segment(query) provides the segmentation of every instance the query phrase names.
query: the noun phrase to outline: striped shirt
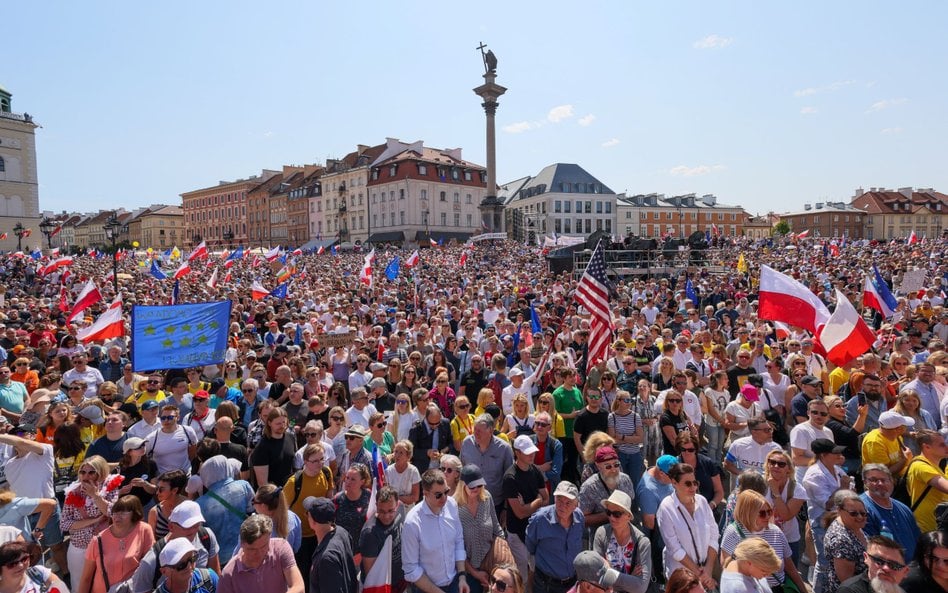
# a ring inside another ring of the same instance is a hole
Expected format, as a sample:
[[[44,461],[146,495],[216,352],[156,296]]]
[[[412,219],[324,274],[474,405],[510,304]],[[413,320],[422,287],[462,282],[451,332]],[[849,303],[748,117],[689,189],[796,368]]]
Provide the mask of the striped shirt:
[[[614,431],[617,438],[623,436],[634,436],[642,424],[637,413],[631,411],[623,416],[613,412],[609,414],[608,421],[608,427]],[[620,453],[631,454],[635,454],[640,452],[641,448],[640,444],[622,443],[616,442],[615,446]]]

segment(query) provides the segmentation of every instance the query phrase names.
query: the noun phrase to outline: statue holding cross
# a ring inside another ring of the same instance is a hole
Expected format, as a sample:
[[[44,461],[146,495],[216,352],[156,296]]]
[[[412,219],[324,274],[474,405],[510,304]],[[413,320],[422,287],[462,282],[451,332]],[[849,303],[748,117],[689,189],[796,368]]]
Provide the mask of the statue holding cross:
[[[482,41],[476,49],[481,51],[485,69],[485,74],[496,73],[497,63],[497,59],[491,50],[484,51],[487,47]]]

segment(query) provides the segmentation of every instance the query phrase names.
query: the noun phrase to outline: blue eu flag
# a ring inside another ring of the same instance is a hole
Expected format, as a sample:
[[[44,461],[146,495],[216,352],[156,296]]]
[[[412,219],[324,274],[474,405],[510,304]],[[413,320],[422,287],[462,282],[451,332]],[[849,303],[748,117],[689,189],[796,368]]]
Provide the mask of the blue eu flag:
[[[226,352],[230,314],[232,303],[228,301],[162,306],[132,306],[132,364],[136,371],[164,368],[178,369],[222,363]]]
[[[698,298],[693,286],[692,282],[690,278],[686,279],[685,291],[685,295],[693,304],[697,308],[699,303]]]
[[[385,274],[389,281],[395,281],[398,276],[400,269],[400,261],[398,256],[395,256],[385,269]]]
[[[156,260],[152,260],[152,262],[150,270],[150,274],[154,277],[159,280],[163,280],[167,278],[167,275],[164,273],[162,271],[158,265]]]

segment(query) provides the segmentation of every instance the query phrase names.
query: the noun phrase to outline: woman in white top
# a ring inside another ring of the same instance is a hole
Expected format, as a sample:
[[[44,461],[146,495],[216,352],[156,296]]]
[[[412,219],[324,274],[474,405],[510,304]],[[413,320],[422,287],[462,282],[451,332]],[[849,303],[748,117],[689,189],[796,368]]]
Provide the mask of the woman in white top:
[[[664,499],[659,507],[656,517],[665,546],[663,553],[664,567],[666,578],[678,567],[686,567],[697,575],[705,589],[714,589],[717,585],[712,576],[719,543],[719,531],[711,509],[706,499],[697,492],[699,484],[696,478],[693,467],[687,464],[679,463],[672,467],[668,473],[675,491],[672,495]]]
[[[710,378],[710,384],[705,389],[702,395],[704,401],[702,406],[706,411],[704,416],[705,424],[705,435],[708,440],[707,452],[710,458],[717,463],[723,462],[724,442],[727,432],[724,427],[725,419],[725,410],[730,400],[730,395],[727,388],[728,378],[726,371],[715,371]]]
[[[751,435],[747,423],[748,419],[763,415],[758,403],[759,397],[759,390],[747,382],[741,389],[737,398],[726,406],[724,427],[731,432],[730,438],[732,442],[738,438]]]
[[[399,496],[399,500],[409,509],[419,500],[421,476],[418,469],[410,463],[413,451],[413,444],[408,440],[402,440],[395,443],[393,448],[394,462],[385,469],[385,484],[395,489]]]
[[[796,482],[791,458],[784,450],[774,450],[767,455],[764,470],[764,474],[768,487],[765,497],[772,505],[774,524],[781,528],[789,543],[794,564],[799,563],[801,549],[801,536],[799,523],[797,516],[806,499],[806,493],[802,485]]]
[[[772,407],[783,406],[786,392],[791,384],[791,378],[782,372],[783,362],[780,358],[766,362],[767,373],[763,374],[763,387],[769,391],[770,399],[768,400],[766,396],[762,396],[761,401],[762,408],[766,410]]]

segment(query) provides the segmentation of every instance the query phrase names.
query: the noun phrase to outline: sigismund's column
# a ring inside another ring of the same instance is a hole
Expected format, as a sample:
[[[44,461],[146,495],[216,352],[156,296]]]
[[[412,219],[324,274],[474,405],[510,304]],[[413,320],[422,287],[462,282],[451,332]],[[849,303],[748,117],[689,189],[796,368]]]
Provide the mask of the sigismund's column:
[[[496,176],[496,149],[495,116],[498,105],[497,99],[506,92],[506,88],[495,83],[497,60],[492,51],[485,51],[486,47],[482,42],[477,49],[481,51],[485,70],[484,77],[485,83],[472,90],[481,98],[486,118],[486,145],[487,189],[486,194],[479,206],[483,223],[489,233],[503,232],[503,204],[497,199],[496,192],[497,185]]]

